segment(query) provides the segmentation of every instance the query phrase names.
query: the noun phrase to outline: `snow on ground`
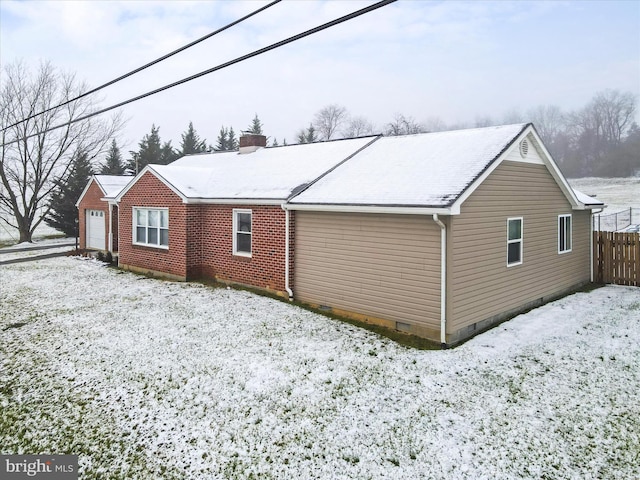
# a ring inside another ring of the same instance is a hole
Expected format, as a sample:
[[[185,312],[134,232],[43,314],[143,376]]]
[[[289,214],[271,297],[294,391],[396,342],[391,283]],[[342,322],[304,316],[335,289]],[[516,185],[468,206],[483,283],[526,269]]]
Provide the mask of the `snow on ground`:
[[[568,180],[571,186],[590,196],[594,196],[599,200],[603,201],[607,206],[603,212],[603,215],[617,212],[627,209],[631,207],[640,209],[640,177],[614,178],[586,177],[588,178],[570,179]]]
[[[53,239],[46,239],[38,240],[32,243],[25,242],[6,247],[0,248],[0,263],[20,258],[31,258],[43,255],[47,255],[56,253],[69,252],[75,249],[75,239],[71,238],[55,238]],[[30,249],[27,251],[19,251],[23,249]],[[60,244],[65,244],[58,247],[55,246]],[[73,242],[73,246],[68,244]]]
[[[0,243],[9,242],[11,241],[18,242],[20,237],[17,229],[10,227],[0,218]],[[34,240],[54,235],[62,235],[62,233],[50,227],[43,222],[36,228],[33,237]],[[4,213],[0,213],[0,215],[5,215]]]
[[[406,348],[372,333],[282,302],[246,292],[155,280],[105,267],[95,260],[66,257],[0,267],[0,443],[3,453],[74,453],[80,456],[81,478],[261,478],[404,479],[427,478],[485,479],[542,478],[621,479],[640,478],[640,288],[612,286],[570,296],[522,315],[450,351],[420,351]]]

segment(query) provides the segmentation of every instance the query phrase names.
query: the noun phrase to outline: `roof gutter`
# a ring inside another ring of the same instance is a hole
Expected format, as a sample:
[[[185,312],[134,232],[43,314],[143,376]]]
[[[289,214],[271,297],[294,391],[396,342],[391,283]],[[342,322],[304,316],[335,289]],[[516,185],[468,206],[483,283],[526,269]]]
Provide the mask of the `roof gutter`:
[[[336,212],[345,213],[375,213],[398,214],[429,215],[452,215],[451,208],[400,206],[367,205],[321,204],[299,204],[287,203],[287,209],[291,210],[310,211]]]
[[[442,348],[446,348],[446,225],[439,219],[438,214],[433,214],[433,221],[436,222],[441,229],[441,287],[440,326],[440,339]]]
[[[182,203],[189,204],[208,204],[231,205],[263,205],[276,206],[281,205],[284,199],[262,198],[213,198],[191,197],[185,197]]]

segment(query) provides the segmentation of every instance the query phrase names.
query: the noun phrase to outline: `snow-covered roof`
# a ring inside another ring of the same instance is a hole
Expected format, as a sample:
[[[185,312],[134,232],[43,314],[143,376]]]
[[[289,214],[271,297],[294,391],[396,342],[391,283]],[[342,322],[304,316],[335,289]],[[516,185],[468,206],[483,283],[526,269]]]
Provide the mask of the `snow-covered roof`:
[[[285,200],[298,188],[311,182],[376,139],[376,137],[359,138],[281,147],[262,148],[252,153],[242,154],[231,152],[204,154],[183,157],[168,165],[150,165],[146,167],[186,199],[226,199]]]
[[[312,186],[291,200],[292,204],[416,206],[440,208],[451,205],[465,190],[521,134],[528,124],[512,125],[393,137],[383,137],[322,178]]]
[[[589,196],[574,188],[573,189],[573,190],[578,200],[582,203],[588,206],[604,206],[603,202],[593,197]]]
[[[94,177],[101,188],[105,194],[106,197],[114,197],[135,177],[130,176],[102,175],[94,175]]]

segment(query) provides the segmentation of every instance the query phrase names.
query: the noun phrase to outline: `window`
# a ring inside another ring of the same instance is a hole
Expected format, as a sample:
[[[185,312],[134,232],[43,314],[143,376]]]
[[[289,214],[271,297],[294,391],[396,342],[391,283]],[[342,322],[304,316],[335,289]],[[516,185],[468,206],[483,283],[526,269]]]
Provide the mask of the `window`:
[[[507,266],[512,266],[522,264],[523,260],[523,218],[511,218],[507,220]]]
[[[133,211],[134,220],[133,225],[134,230],[133,235],[135,244],[160,247],[161,248],[168,248],[168,209],[162,209],[156,208],[152,209],[146,208],[134,208]]]
[[[233,209],[233,230],[234,234],[233,239],[233,255],[251,256],[252,248],[252,214],[251,210],[243,210]]]
[[[571,252],[572,248],[572,227],[571,214],[567,215],[558,215],[558,252],[559,254]]]

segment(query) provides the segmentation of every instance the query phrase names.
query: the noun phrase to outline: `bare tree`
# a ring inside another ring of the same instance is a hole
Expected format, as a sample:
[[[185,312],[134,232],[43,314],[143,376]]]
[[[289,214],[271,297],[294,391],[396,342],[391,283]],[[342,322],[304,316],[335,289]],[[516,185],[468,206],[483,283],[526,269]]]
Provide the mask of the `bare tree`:
[[[343,137],[348,138],[358,137],[359,136],[370,135],[374,133],[374,127],[372,123],[363,116],[358,116],[356,117],[352,117],[348,122],[347,126],[343,129],[342,133]]]
[[[612,155],[621,145],[632,126],[636,108],[636,97],[628,92],[624,93],[617,90],[606,90],[596,94],[588,105],[584,108],[567,116],[567,133],[570,143],[570,174],[578,176],[595,174],[609,176],[608,170]]]
[[[422,124],[427,132],[436,132],[445,131],[449,128],[446,124],[442,119],[438,117],[433,116],[430,117]]]
[[[487,115],[483,115],[485,116],[476,116],[475,120],[474,121],[474,128],[481,128],[488,127],[496,125],[496,122],[489,116]]]
[[[336,104],[332,104],[324,107],[314,115],[313,125],[320,140],[330,140],[337,134],[339,130],[348,118],[348,114],[345,107]]]
[[[399,113],[394,116],[394,119],[385,126],[385,134],[389,136],[407,135],[410,134],[425,133],[426,129],[423,125],[417,122],[411,117],[407,117]]]
[[[513,108],[504,113],[502,122],[505,124],[516,124],[525,122],[524,116],[518,108]]]
[[[4,68],[0,96],[0,184],[0,200],[1,218],[8,226],[18,229],[20,242],[30,242],[34,231],[49,212],[48,198],[66,176],[76,155],[84,154],[91,160],[106,150],[107,143],[122,125],[119,114],[108,120],[95,117],[72,123],[96,110],[95,101],[90,96],[62,105],[86,91],[86,85],[77,81],[74,75],[60,73],[49,63],[42,63],[34,76],[22,61],[16,62]],[[47,110],[44,114],[25,120],[30,116]],[[63,128],[51,129],[63,124]]]
[[[566,125],[565,116],[560,108],[555,105],[543,105],[530,109],[527,113],[528,120],[533,123],[537,131],[540,135],[545,144],[550,143],[564,130]]]

